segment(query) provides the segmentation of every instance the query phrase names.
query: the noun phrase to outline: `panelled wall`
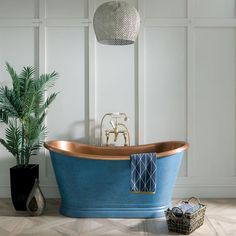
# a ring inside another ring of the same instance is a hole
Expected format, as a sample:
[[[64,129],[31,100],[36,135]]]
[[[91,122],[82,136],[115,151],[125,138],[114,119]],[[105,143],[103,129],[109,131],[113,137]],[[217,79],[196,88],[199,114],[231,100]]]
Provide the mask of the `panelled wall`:
[[[169,140],[187,140],[190,144],[190,149],[184,158],[175,190],[175,197],[181,197],[194,195],[201,197],[236,197],[236,155],[235,151],[236,141],[235,128],[236,102],[235,98],[236,60],[236,5],[235,0],[135,0],[127,1],[139,10],[142,22],[138,40],[135,45],[123,46],[109,46],[98,44],[93,31],[92,21],[94,9],[106,0],[0,0],[0,80],[3,85],[10,83],[10,79],[5,70],[4,65],[7,60],[18,72],[23,66],[32,65],[38,67],[41,73],[55,70],[60,74],[55,90],[61,92],[50,109],[46,121],[49,131],[48,139],[77,139],[84,143],[98,144],[99,135],[99,124],[104,113],[118,111],[127,113],[129,117],[128,125],[131,135],[131,144],[138,144]],[[53,172],[47,150],[43,150],[38,157],[31,160],[40,164],[40,177],[42,189],[47,197],[57,197],[58,193]],[[14,159],[0,146],[0,197],[9,197],[9,168],[15,164]],[[1,123],[0,130],[2,136],[4,127]]]

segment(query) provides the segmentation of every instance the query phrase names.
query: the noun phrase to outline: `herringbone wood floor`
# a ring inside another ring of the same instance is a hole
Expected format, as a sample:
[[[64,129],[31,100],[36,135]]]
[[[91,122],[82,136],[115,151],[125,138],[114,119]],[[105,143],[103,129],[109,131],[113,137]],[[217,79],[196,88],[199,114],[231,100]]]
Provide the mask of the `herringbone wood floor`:
[[[47,208],[43,216],[37,217],[30,217],[24,212],[15,212],[9,199],[0,199],[0,236],[24,236],[28,235],[39,236],[98,236],[102,235],[113,236],[144,235],[179,235],[177,234],[168,232],[165,219],[84,219],[68,218],[58,214],[59,200],[51,199],[47,200]],[[193,233],[190,235],[195,236],[201,235],[210,236],[216,235],[219,236],[236,236],[236,199],[204,199],[202,202],[207,204],[207,210],[204,225]]]

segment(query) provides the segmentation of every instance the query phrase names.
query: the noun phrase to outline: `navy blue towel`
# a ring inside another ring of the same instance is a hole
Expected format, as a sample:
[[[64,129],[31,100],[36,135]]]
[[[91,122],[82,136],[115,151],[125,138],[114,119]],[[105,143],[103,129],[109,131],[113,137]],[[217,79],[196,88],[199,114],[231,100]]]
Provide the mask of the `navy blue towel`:
[[[141,154],[132,154],[131,157],[131,192],[142,193],[155,193],[156,191],[156,171],[157,167],[156,162],[157,158],[156,157],[156,153],[143,153]]]

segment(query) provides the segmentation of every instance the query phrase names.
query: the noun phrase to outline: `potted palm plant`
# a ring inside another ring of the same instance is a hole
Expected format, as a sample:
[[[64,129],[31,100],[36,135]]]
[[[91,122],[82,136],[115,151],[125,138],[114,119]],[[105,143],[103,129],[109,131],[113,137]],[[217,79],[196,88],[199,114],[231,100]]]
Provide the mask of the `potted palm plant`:
[[[37,155],[43,144],[46,134],[46,127],[44,122],[48,107],[53,102],[57,95],[57,93],[51,93],[48,97],[44,94],[49,88],[54,86],[55,79],[57,78],[57,74],[55,71],[50,74],[42,74],[39,77],[33,67],[24,67],[19,75],[16,72],[7,62],[6,64],[6,69],[10,75],[12,83],[12,86],[0,86],[0,122],[5,123],[5,137],[0,138],[0,142],[12,155],[16,160],[16,166],[10,168],[11,195],[13,204],[16,210],[26,210],[26,204],[27,198],[34,184],[35,180],[39,175],[39,165],[29,164],[30,156]]]

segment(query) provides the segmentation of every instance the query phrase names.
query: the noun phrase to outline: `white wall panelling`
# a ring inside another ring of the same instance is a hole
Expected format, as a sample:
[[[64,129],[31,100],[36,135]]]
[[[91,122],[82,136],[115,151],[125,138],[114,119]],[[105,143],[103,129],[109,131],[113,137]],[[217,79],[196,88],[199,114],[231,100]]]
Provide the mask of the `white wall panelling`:
[[[171,140],[186,140],[186,122],[187,118],[186,109],[186,57],[187,54],[186,41],[187,36],[185,27],[149,27],[145,29],[145,90],[144,95],[145,99],[144,108],[145,119],[144,134],[144,143],[152,143],[156,141]],[[186,176],[186,160],[182,166],[182,174]]]
[[[1,1],[0,13],[0,17],[3,18],[9,19],[10,18],[26,18],[31,19],[36,17],[35,13],[37,9],[37,1],[27,0],[19,0],[21,1],[13,0],[9,0],[7,1]]]
[[[193,10],[193,15],[194,17],[209,18],[234,18],[235,16],[235,0],[229,0],[225,1],[219,0],[196,0],[194,1]]]
[[[236,62],[235,58],[236,46],[235,48],[236,37],[234,28],[197,28],[195,31],[195,58],[196,62],[195,75],[195,133],[194,142],[196,159],[195,160],[195,169],[192,175],[208,176],[210,175],[217,176],[233,176],[235,171],[235,75],[235,66]],[[218,147],[223,146],[222,149]]]
[[[50,128],[49,139],[82,139],[83,142],[87,142],[88,135],[85,130],[87,121],[86,113],[85,100],[85,79],[88,80],[87,75],[85,72],[85,63],[88,64],[85,60],[85,35],[88,31],[83,27],[79,28],[75,27],[48,27],[46,31],[47,63],[47,72],[54,70],[54,68],[58,68],[57,70],[60,76],[56,83],[56,91],[60,91],[60,94],[58,95],[57,102],[51,107],[51,111],[48,115],[48,125]]]
[[[236,155],[235,151],[236,139],[235,131],[236,105],[235,95],[236,31],[236,7],[235,0],[148,0],[126,0],[131,4],[137,7],[142,19],[140,32],[137,44],[120,47],[99,45],[96,41],[92,24],[93,14],[96,7],[107,0],[0,0],[0,75],[1,83],[8,84],[10,80],[4,69],[4,64],[7,60],[18,70],[27,65],[36,65],[41,73],[57,70],[60,76],[55,90],[61,92],[52,107],[47,118],[49,133],[48,139],[78,139],[83,142],[98,143],[98,126],[104,113],[112,111],[122,111],[127,113],[130,119],[128,125],[131,135],[131,144],[139,144],[165,140],[187,140],[191,147],[184,159],[176,187],[175,197],[195,195],[201,197],[234,197],[236,193]],[[41,157],[33,159],[40,164],[41,185],[46,196],[58,196],[55,180],[47,151],[41,153]],[[0,197],[9,197],[9,168],[15,162],[4,149],[0,146]]]
[[[89,72],[89,79],[88,83],[89,89],[88,87],[89,95],[88,93],[89,109],[89,124],[88,129],[89,127],[89,142],[93,144],[95,143],[96,136],[95,133],[97,123],[96,100],[96,46],[95,42],[96,42],[94,29],[90,25],[89,30],[89,37],[88,41],[89,49],[89,56],[88,54],[89,60],[89,66],[88,64]],[[88,10],[89,18],[89,22],[92,22],[93,18],[93,14],[95,10],[95,3],[93,0],[89,0],[89,12]]]
[[[144,108],[145,119],[144,134],[145,143],[149,143],[162,140],[179,139],[186,140],[186,57],[187,53],[186,44],[186,28],[182,27],[149,27],[145,29],[145,101]]]
[[[176,1],[170,0],[149,0],[148,3],[145,3],[145,15],[149,18],[186,18],[187,14],[187,0],[174,0]]]
[[[137,71],[136,90],[136,145],[144,143],[144,126],[145,122],[144,107],[144,89],[145,89],[144,85],[145,68],[144,64],[145,60],[144,47],[145,47],[144,26],[144,22],[145,21],[141,20],[139,35],[137,42],[136,50],[137,50],[136,58],[137,62],[136,64],[137,68],[136,73]],[[140,16],[141,19],[144,19],[145,13],[145,5],[143,0],[138,0],[138,9]]]
[[[55,19],[61,18],[65,19],[66,18],[87,18],[88,16],[88,1],[86,0],[61,0],[46,0],[46,18],[57,18]]]

